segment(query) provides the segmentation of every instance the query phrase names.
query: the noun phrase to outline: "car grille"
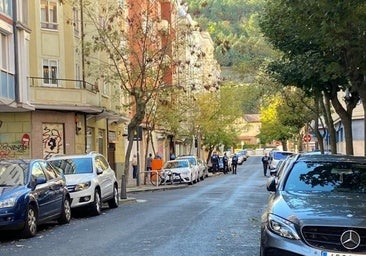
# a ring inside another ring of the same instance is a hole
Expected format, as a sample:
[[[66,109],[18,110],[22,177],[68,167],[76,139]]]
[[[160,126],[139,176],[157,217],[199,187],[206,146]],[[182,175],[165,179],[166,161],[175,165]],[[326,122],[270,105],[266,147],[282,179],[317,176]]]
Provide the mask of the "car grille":
[[[70,193],[73,192],[75,192],[75,187],[77,186],[73,185],[67,185],[67,188]]]
[[[314,247],[318,248],[322,250],[329,250],[339,252],[346,252],[350,253],[359,252],[366,252],[366,229],[364,228],[333,227],[313,226],[305,226],[302,230],[302,234],[306,242],[310,245]],[[348,230],[352,230],[358,233],[361,238],[361,242],[359,246],[353,250],[349,250],[343,247],[340,240],[342,234]]]

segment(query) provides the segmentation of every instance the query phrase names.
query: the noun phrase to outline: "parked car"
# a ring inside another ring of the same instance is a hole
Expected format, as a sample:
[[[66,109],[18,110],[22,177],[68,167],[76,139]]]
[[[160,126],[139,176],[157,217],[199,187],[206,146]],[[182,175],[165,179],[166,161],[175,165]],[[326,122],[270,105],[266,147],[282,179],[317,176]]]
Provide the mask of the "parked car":
[[[247,160],[247,150],[243,150],[239,151],[236,153],[238,157],[238,164],[241,165]]]
[[[283,160],[287,158],[287,157],[292,155],[296,153],[290,151],[286,151],[272,150],[269,154],[270,160],[269,165],[269,169],[275,169],[280,160]]]
[[[163,166],[162,171],[162,176],[168,178],[166,179],[171,179],[176,182],[178,180],[176,179],[181,179],[182,182],[187,183],[191,185],[195,182],[197,178],[196,177],[197,173],[196,169],[191,163],[188,159],[177,159],[175,160],[170,160],[166,162]]]
[[[176,158],[177,160],[180,159],[185,159],[189,160],[194,169],[193,178],[194,178],[194,182],[199,182],[202,178],[204,174],[203,175],[203,170],[198,164],[198,158],[196,156],[192,155],[188,155],[184,156],[180,156]]]
[[[312,255],[326,256],[339,255],[353,256],[360,255],[366,255],[366,216],[365,212],[366,198],[366,158],[362,157],[335,155],[314,155],[300,154],[286,159],[283,169],[278,171],[276,177],[269,178],[267,188],[271,193],[266,210],[262,215],[260,251],[260,256],[287,255],[305,256]]]
[[[70,197],[64,177],[51,164],[44,160],[37,159],[31,160],[4,160],[0,161],[0,230],[19,230],[23,237],[31,237],[36,235],[38,225],[49,221],[56,220],[61,224],[69,223],[71,218],[70,201]]]
[[[110,166],[104,156],[98,153],[92,152],[88,154],[53,156],[48,160],[54,165],[62,170],[66,178],[67,187],[70,193],[72,199],[71,208],[85,207],[90,209],[93,215],[97,215],[101,214],[102,206],[103,202],[107,202],[110,208],[117,208],[119,203],[118,188],[118,183],[114,171]]]
[[[197,159],[198,165],[202,171],[203,175],[202,174],[201,180],[204,180],[207,176],[208,178],[208,166],[202,159],[198,159],[198,161]]]

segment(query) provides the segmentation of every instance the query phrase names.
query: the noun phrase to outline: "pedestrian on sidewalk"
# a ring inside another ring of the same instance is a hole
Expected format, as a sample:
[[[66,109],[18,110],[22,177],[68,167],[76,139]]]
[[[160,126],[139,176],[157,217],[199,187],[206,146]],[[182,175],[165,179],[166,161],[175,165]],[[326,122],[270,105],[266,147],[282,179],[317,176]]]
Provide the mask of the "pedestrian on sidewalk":
[[[235,174],[236,176],[237,172],[238,156],[234,153],[233,157],[232,158],[232,174]]]
[[[146,161],[146,166],[147,172],[148,172],[150,173],[146,173],[144,177],[144,185],[146,185],[147,180],[147,176],[151,173],[152,169],[152,159],[153,161],[152,155],[150,152],[149,154]]]
[[[133,179],[137,179],[137,172],[138,172],[137,168],[138,170],[137,165],[137,156],[134,154],[132,159],[131,162],[132,167],[133,171]]]
[[[269,164],[270,158],[267,154],[266,152],[262,158],[263,170],[264,177],[265,176],[267,176],[267,169],[269,168]]]

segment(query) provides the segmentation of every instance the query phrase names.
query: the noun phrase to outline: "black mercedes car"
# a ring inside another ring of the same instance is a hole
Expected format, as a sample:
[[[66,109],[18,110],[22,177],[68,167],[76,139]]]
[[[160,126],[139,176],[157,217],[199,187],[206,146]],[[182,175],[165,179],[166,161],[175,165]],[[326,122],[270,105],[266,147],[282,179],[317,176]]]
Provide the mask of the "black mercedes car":
[[[271,192],[267,208],[262,216],[261,229],[261,241],[260,252],[261,256],[357,256],[366,255],[366,157],[360,157],[340,155],[314,155],[298,154],[287,159],[283,169],[278,171],[276,176],[268,179],[267,189]]]

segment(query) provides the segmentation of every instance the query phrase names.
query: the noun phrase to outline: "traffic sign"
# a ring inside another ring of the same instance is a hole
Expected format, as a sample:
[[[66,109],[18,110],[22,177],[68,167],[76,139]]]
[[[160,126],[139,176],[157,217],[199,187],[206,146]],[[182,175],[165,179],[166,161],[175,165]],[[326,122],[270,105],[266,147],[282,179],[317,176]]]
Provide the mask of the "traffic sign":
[[[303,138],[304,142],[310,142],[312,138],[313,137],[309,134],[305,134]]]

